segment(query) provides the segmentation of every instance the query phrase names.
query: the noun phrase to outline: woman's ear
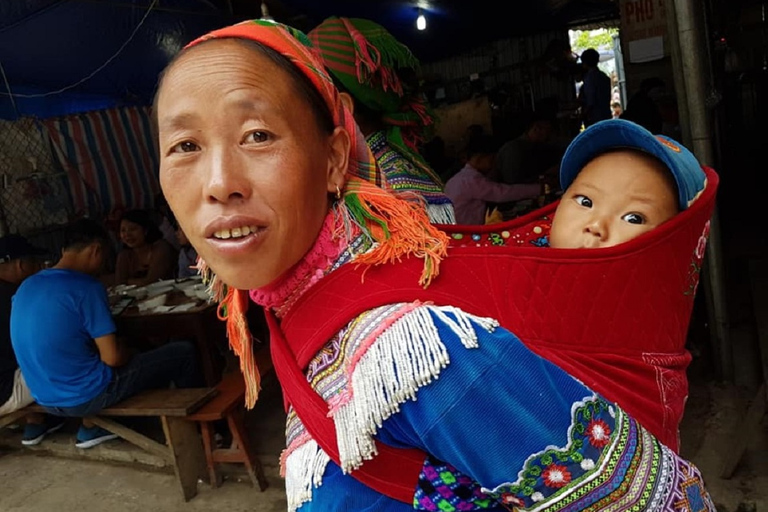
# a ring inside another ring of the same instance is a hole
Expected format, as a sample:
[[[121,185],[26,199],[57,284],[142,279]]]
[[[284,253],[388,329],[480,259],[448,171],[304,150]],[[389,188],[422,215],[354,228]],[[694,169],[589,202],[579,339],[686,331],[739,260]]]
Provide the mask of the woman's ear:
[[[340,98],[342,103],[350,112],[350,113],[354,115],[354,101],[352,97],[349,93],[344,92],[340,92]]]
[[[346,175],[350,156],[351,140],[349,135],[345,128],[337,126],[329,139],[329,152],[327,174],[327,192],[336,195],[337,191],[343,189],[346,182]]]

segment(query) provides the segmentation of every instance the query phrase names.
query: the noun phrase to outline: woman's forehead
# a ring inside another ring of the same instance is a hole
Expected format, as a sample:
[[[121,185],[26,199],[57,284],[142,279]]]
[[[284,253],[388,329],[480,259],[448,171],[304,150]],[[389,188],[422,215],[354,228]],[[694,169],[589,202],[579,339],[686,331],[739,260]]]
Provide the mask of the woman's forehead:
[[[239,41],[235,39],[220,39],[207,41],[184,51],[178,58],[173,61],[165,71],[162,86],[171,83],[180,81],[185,82],[190,80],[190,76],[198,76],[202,78],[212,78],[222,73],[248,75],[252,78],[274,78],[279,66],[255,47],[248,46],[247,42]]]
[[[290,75],[271,59],[257,50],[232,40],[215,40],[190,49],[169,67],[162,82],[157,101],[158,121],[161,129],[188,124],[189,118],[200,110],[200,99],[205,101],[207,110],[208,102],[226,98],[229,106],[242,110],[258,110],[263,112],[296,101],[296,88]]]

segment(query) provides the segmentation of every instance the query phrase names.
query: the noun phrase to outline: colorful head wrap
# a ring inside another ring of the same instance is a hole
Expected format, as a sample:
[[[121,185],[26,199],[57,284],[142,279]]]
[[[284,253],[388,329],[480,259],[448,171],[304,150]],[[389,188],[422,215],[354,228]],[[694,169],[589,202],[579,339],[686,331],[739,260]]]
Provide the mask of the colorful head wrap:
[[[424,259],[424,269],[420,281],[426,287],[438,273],[440,262],[447,252],[448,237],[432,226],[423,205],[396,197],[393,193],[382,188],[383,178],[368,147],[351,114],[342,104],[338,91],[316,54],[310,49],[311,44],[307,36],[295,29],[275,22],[252,20],[214,31],[190,43],[186,49],[212,39],[232,38],[256,41],[276,51],[288,59],[319,91],[330,111],[335,125],[344,127],[351,137],[349,165],[341,204],[337,210],[343,218],[344,231],[335,235],[351,237],[354,233],[366,237],[372,249],[356,256],[354,263],[373,265],[397,261],[409,254]],[[246,405],[251,408],[257,399],[260,382],[252,351],[252,338],[248,330],[245,314],[249,299],[247,290],[237,290],[220,283],[203,261],[199,261],[199,267],[204,278],[210,285],[216,299],[220,302],[219,317],[227,322],[227,331],[230,345],[239,357],[246,384]]]
[[[416,94],[403,84],[398,71],[405,69],[417,70],[420,64],[408,47],[398,41],[381,25],[367,19],[330,17],[307,34],[331,74],[354,96],[355,100],[381,115],[381,119],[387,126],[387,141],[418,168],[423,169],[437,184],[442,182],[419,153],[417,145],[431,138],[435,122],[434,117],[423,95]]]

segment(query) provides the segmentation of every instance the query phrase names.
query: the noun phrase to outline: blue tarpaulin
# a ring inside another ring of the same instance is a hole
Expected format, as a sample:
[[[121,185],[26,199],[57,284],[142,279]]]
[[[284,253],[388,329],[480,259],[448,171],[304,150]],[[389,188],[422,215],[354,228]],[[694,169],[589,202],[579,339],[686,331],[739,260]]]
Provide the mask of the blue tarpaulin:
[[[224,1],[182,0],[172,1],[134,0],[114,1],[110,0],[72,1],[50,0],[0,2],[0,90],[0,118],[13,119],[20,114],[45,118],[89,110],[128,105],[145,105],[150,102],[159,73],[172,57],[186,42],[214,28],[236,21],[235,17],[229,14]],[[13,95],[13,102],[8,94],[9,87]]]
[[[0,118],[15,119],[23,114],[44,118],[97,109],[149,104],[161,70],[184,44],[207,31],[238,21],[261,16],[261,0],[4,0],[0,4]],[[534,2],[517,2],[505,7],[512,15],[500,15],[503,4],[493,0],[443,0],[436,2],[408,0],[265,0],[274,18],[306,32],[331,15],[368,18],[381,23],[412,50],[424,62],[445,58],[478,46],[491,40],[548,30],[570,23],[615,17],[618,11],[614,0],[538,0]],[[415,20],[419,10],[418,5],[428,18],[428,29],[422,32],[416,30]]]

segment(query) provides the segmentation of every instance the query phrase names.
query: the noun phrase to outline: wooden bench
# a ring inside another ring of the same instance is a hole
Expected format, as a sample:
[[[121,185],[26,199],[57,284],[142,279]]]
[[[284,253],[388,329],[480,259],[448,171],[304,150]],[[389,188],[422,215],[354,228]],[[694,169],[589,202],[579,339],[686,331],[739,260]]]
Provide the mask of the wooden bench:
[[[128,442],[162,458],[173,466],[177,482],[184,500],[188,501],[196,495],[198,479],[208,479],[205,452],[195,423],[185,420],[207,402],[213,399],[217,393],[216,388],[194,388],[192,389],[162,389],[145,391],[100,412],[98,416],[87,417],[91,422],[117,435]],[[111,419],[108,417],[160,417],[167,444],[162,444]],[[25,408],[0,418],[0,428],[14,423],[30,413],[46,412],[40,405],[33,404]]]
[[[241,373],[237,371],[225,375],[216,387],[218,394],[196,412],[186,417],[186,420],[199,423],[203,442],[209,479],[212,487],[221,485],[221,476],[216,466],[221,463],[240,463],[244,465],[254,487],[258,486],[262,492],[267,488],[268,484],[258,457],[253,451],[245,425],[244,417],[245,383]],[[232,436],[232,445],[228,448],[219,448],[215,446],[213,422],[225,419]],[[269,346],[265,345],[255,351],[256,364],[263,379],[273,372]]]

